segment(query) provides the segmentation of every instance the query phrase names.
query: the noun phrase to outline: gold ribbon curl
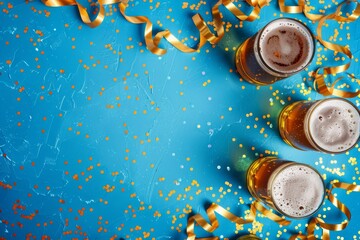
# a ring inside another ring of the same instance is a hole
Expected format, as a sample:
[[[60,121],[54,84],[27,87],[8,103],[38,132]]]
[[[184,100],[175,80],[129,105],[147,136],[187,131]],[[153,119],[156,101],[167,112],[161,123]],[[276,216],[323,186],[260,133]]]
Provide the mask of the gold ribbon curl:
[[[215,231],[219,226],[218,220],[215,214],[216,213],[234,223],[241,225],[248,224],[254,222],[256,215],[256,211],[258,211],[266,217],[279,224],[284,226],[289,225],[291,221],[286,220],[265,208],[260,202],[256,200],[250,205],[250,213],[246,219],[236,216],[222,207],[214,203],[206,210],[210,223],[209,223],[199,214],[189,217],[187,224],[187,240],[218,240],[220,237],[197,238],[194,229],[196,223],[207,232],[211,233]],[[360,185],[349,184],[347,183],[337,182],[331,184],[331,188],[327,192],[328,200],[346,216],[347,220],[337,224],[331,224],[327,223],[321,218],[317,217],[310,219],[307,229],[307,235],[299,234],[292,235],[289,239],[292,240],[301,239],[316,240],[314,233],[317,225],[323,230],[322,235],[323,240],[330,240],[330,231],[340,231],[346,228],[351,218],[351,212],[345,205],[336,198],[332,192],[335,189],[341,189],[352,192],[360,192]]]
[[[281,12],[292,13],[303,13],[309,19],[315,22],[318,21],[317,31],[317,40],[325,47],[336,52],[342,53],[346,55],[350,60],[348,63],[337,66],[319,68],[315,71],[314,76],[315,77],[314,84],[314,88],[320,93],[325,96],[333,95],[339,97],[350,98],[358,96],[360,93],[360,89],[355,92],[350,92],[342,90],[335,88],[340,81],[344,77],[337,78],[329,87],[326,83],[325,79],[328,74],[336,74],[345,72],[349,68],[351,63],[352,55],[351,51],[346,47],[326,41],[322,37],[322,28],[326,20],[334,20],[340,22],[352,22],[358,19],[360,15],[360,5],[358,1],[354,0],[347,0],[338,5],[335,12],[327,15],[309,13],[310,7],[306,5],[306,0],[299,0],[297,6],[285,6],[285,0],[278,0],[279,5]],[[356,7],[352,13],[346,17],[341,16],[341,10],[343,5],[351,3],[352,2],[356,3]],[[354,80],[354,75],[348,74],[349,77]],[[322,69],[323,74],[319,73]]]
[[[222,207],[214,203],[206,210],[207,215],[209,219],[210,223],[209,223],[199,214],[192,216],[188,219],[187,226],[186,230],[188,235],[187,240],[193,240],[197,239],[208,240],[217,240],[220,238],[216,237],[200,238],[196,238],[196,234],[194,233],[195,223],[196,223],[206,231],[210,233],[216,230],[219,226],[218,220],[215,214],[216,213],[229,220],[234,223],[241,225],[252,223],[255,219],[256,215],[256,211],[258,211],[273,221],[277,222],[278,224],[286,226],[292,222],[286,220],[283,218],[268,210],[258,201],[254,201],[250,207],[250,213],[246,219],[239,217],[233,214]]]
[[[176,48],[183,52],[189,53],[194,52],[201,48],[207,41],[200,35],[200,41],[197,48],[191,48],[185,45],[172,34],[169,30],[165,30],[157,33],[154,38],[152,32],[153,26],[152,22],[145,16],[129,16],[125,14],[126,9],[128,5],[128,1],[126,0],[119,3],[120,11],[121,13],[128,22],[136,24],[146,24],[145,27],[144,37],[147,48],[153,53],[157,55],[162,55],[166,53],[166,49],[159,48],[159,44],[162,38],[165,38],[169,42]]]
[[[53,7],[72,6],[77,6],[81,18],[83,22],[89,26],[89,27],[94,28],[100,25],[103,21],[105,16],[105,12],[104,5],[119,3],[122,0],[100,0],[98,1],[99,5],[99,12],[93,21],[92,22],[90,18],[86,8],[79,3],[75,0],[42,0],[43,3],[47,6]]]
[[[341,223],[337,224],[331,224],[327,223],[322,219],[318,217],[311,219],[308,225],[307,230],[307,235],[299,234],[291,236],[290,240],[294,240],[298,238],[303,239],[307,239],[311,240],[316,239],[314,235],[315,227],[318,225],[323,230],[322,239],[325,240],[330,240],[330,231],[340,231],[345,229],[351,219],[351,213],[349,209],[340,201],[336,198],[332,192],[335,189],[341,189],[352,192],[360,192],[360,185],[349,184],[347,183],[337,182],[331,184],[331,188],[328,191],[328,200],[337,208],[343,213],[344,213],[347,218],[347,220]]]
[[[268,4],[268,0],[247,0],[246,2],[253,7],[253,8],[249,15],[244,14],[231,0],[219,0],[212,8],[212,15],[216,34],[212,33],[209,27],[200,14],[196,14],[191,18],[199,31],[200,39],[198,44],[195,48],[189,47],[183,43],[168,30],[166,30],[159,32],[153,38],[152,30],[153,24],[146,16],[129,16],[125,14],[126,9],[128,5],[128,0],[124,0],[119,5],[121,13],[127,21],[136,24],[145,23],[145,29],[144,36],[146,45],[151,52],[157,55],[162,55],[166,53],[166,49],[159,48],[159,44],[162,38],[164,38],[177,49],[186,53],[190,53],[198,51],[207,41],[213,44],[217,44],[223,37],[225,33],[221,15],[219,9],[220,5],[226,8],[237,18],[242,21],[254,21],[259,15],[261,8]]]

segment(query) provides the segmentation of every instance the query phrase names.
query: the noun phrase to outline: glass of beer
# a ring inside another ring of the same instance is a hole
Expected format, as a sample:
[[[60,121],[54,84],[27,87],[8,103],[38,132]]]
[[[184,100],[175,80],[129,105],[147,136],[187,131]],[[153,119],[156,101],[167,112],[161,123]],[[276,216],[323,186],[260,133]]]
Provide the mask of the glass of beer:
[[[300,150],[314,150],[332,154],[341,153],[349,150],[355,146],[359,138],[360,132],[360,111],[350,101],[340,98],[329,98],[324,100],[312,101],[301,101],[293,103],[285,107],[280,114],[279,119],[279,128],[280,134],[286,143]]]
[[[308,66],[314,56],[315,48],[315,40],[310,30],[302,23],[296,20],[288,18],[279,18],[269,23],[255,35],[245,41],[238,49],[236,53],[236,67],[242,78],[251,83],[259,85],[267,85],[295,74],[301,71]]]
[[[260,240],[262,239],[253,234],[248,234],[250,235],[245,235],[238,238],[236,239],[239,240]]]
[[[247,183],[248,189],[253,197],[265,203],[285,216],[292,218],[305,218],[314,214],[321,206],[324,200],[326,191],[322,177],[317,171],[308,165],[291,161],[278,159],[277,157],[264,157],[256,160],[249,168],[247,174]]]

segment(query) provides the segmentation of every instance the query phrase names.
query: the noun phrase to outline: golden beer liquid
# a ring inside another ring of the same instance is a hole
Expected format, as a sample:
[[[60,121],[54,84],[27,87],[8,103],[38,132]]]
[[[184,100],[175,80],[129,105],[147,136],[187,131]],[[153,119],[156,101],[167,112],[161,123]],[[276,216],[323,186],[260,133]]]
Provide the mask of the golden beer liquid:
[[[247,174],[247,186],[250,193],[253,197],[266,203],[272,207],[276,209],[276,208],[271,198],[270,192],[268,190],[268,183],[271,176],[275,170],[282,166],[286,164],[291,164],[290,161],[279,160],[275,157],[264,157],[256,160],[249,168]]]
[[[273,185],[269,183],[281,170],[289,166],[295,165],[299,165],[306,166],[312,169],[317,173],[318,173],[320,178],[322,179],[320,175],[316,170],[305,164],[298,163],[286,160],[282,160],[272,156],[270,157],[263,157],[256,160],[249,168],[247,174],[247,186],[250,193],[255,199],[261,201],[265,203],[277,211],[286,216],[293,218],[304,218],[308,216],[299,217],[287,215],[278,208],[274,202],[272,198],[272,187],[268,187]],[[313,212],[315,212],[321,207],[321,203],[318,208]],[[325,191],[323,194],[323,200],[325,195]]]
[[[283,79],[283,77],[277,77],[272,75],[267,72],[259,65],[255,56],[254,47],[256,36],[255,35],[244,42],[238,49],[236,53],[236,66],[237,70],[242,77],[244,79],[248,82],[253,84],[260,85],[266,85],[271,84],[279,80]]]
[[[315,101],[301,101],[293,103],[285,107],[280,114],[278,120],[279,132],[283,140],[289,145],[301,150],[311,150],[320,151],[328,153],[341,153],[346,151],[350,149],[356,145],[356,144],[348,149],[341,151],[333,152],[323,149],[316,144],[312,139],[314,139],[311,133],[310,128],[310,116],[313,111],[324,101],[333,100],[333,97],[328,99],[321,100]],[[354,105],[348,101],[343,99],[337,99],[337,101],[346,101],[352,105]],[[355,110],[357,107],[353,106]]]
[[[282,138],[285,142],[294,147],[301,150],[316,150],[309,141],[306,135],[305,131],[307,131],[304,126],[305,118],[308,111],[313,104],[312,102],[299,101],[301,102],[296,102],[285,107],[280,114],[279,119],[279,131]]]

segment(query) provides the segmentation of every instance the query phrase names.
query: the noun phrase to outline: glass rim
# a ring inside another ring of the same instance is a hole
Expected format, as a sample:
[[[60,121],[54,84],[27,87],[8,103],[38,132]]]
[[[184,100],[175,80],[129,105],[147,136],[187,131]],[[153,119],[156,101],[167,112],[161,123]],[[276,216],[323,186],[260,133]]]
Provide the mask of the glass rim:
[[[306,63],[304,67],[298,70],[289,72],[282,72],[272,68],[266,63],[262,55],[263,54],[258,53],[261,63],[262,64],[263,64],[267,71],[270,71],[275,73],[279,75],[292,75],[300,72],[310,65],[315,55],[315,52],[316,40],[309,27],[307,26],[303,23],[298,20],[291,18],[286,17],[282,17],[273,20],[268,23],[256,34],[257,38],[256,42],[254,43],[256,44],[258,49],[260,49],[260,37],[266,28],[271,24],[277,21],[283,20],[287,20],[295,22],[299,24],[304,27],[305,31],[307,31],[309,35],[311,38],[310,42],[313,44],[313,50],[311,54],[311,56],[308,62],[309,63]]]
[[[286,164],[283,168],[276,172],[276,176],[273,177],[273,179],[280,173],[288,167],[296,165],[305,166],[311,169],[317,174],[321,181],[324,189],[322,199],[318,207],[312,212],[311,213],[304,216],[296,217],[298,216],[292,216],[283,212],[279,207],[274,200],[273,191],[271,190],[270,191],[271,200],[277,211],[283,215],[294,219],[302,219],[307,218],[314,215],[315,213],[319,211],[319,210],[323,204],[326,198],[326,186],[324,181],[320,173],[316,169],[309,165],[304,163],[300,163],[288,160],[284,160],[287,161],[291,161],[290,162]],[[273,180],[271,183],[271,188],[272,189]],[[271,175],[271,178],[274,173],[274,171]],[[278,160],[282,160],[284,159],[276,159]]]
[[[310,129],[310,121],[312,114],[317,107],[323,103],[329,101],[333,100],[337,100],[345,102],[349,104],[356,110],[360,118],[360,111],[353,103],[346,99],[340,98],[328,98],[320,100],[315,100],[313,104],[308,110],[305,115],[304,124],[304,132],[306,137],[310,144],[311,145],[317,150],[325,153],[334,154],[339,154],[344,153],[354,148],[358,142],[360,138],[360,133],[357,139],[354,143],[354,144],[347,148],[341,151],[330,151],[323,148],[317,144],[312,135]]]

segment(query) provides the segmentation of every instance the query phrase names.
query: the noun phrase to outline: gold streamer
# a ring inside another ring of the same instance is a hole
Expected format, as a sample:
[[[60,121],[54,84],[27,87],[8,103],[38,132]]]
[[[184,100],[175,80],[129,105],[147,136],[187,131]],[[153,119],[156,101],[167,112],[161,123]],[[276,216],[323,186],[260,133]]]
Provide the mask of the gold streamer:
[[[218,237],[200,238],[196,238],[196,234],[194,233],[195,223],[196,223],[206,231],[210,233],[216,230],[219,226],[218,220],[215,214],[216,213],[229,220],[234,223],[241,225],[251,223],[255,220],[256,215],[256,211],[258,211],[268,218],[277,223],[285,226],[290,224],[291,222],[286,220],[283,218],[268,210],[258,201],[254,201],[250,207],[250,212],[247,219],[242,218],[235,215],[228,211],[222,207],[214,203],[206,210],[207,215],[211,223],[209,223],[199,214],[194,215],[188,219],[187,227],[186,231],[188,236],[187,240],[203,239],[204,240],[212,240],[219,239]]]
[[[207,215],[211,223],[208,223],[199,213],[189,218],[187,224],[187,240],[193,240],[197,239],[208,240],[218,240],[218,237],[200,238],[196,238],[196,235],[194,231],[196,223],[207,232],[211,233],[215,231],[219,226],[218,220],[215,214],[216,213],[232,222],[240,225],[252,223],[255,219],[256,215],[256,211],[258,211],[268,218],[277,223],[285,226],[290,224],[291,222],[266,209],[259,201],[254,201],[250,207],[250,212],[247,219],[236,216],[222,207],[214,203],[206,210]],[[323,230],[322,237],[323,240],[330,240],[330,231],[340,231],[346,228],[351,218],[351,212],[345,205],[336,198],[332,192],[335,189],[342,189],[348,191],[360,192],[360,185],[349,184],[347,183],[337,182],[331,184],[331,187],[328,191],[328,198],[331,203],[343,213],[344,213],[348,220],[338,224],[331,224],[327,223],[322,219],[318,217],[310,219],[307,229],[307,235],[301,234],[291,235],[290,240],[303,239],[314,240],[316,239],[314,233],[317,225]]]
[[[70,6],[77,6],[81,18],[83,22],[89,26],[89,27],[94,28],[100,25],[103,21],[105,16],[105,12],[104,5],[107,5],[117,3],[121,1],[122,0],[100,0],[98,1],[100,10],[99,11],[99,12],[93,21],[91,21],[88,13],[87,12],[86,8],[79,3],[75,0],[42,0],[43,3],[47,6],[53,7]]]
[[[315,228],[317,224],[323,230],[322,239],[329,240],[330,238],[330,231],[340,231],[346,228],[348,224],[351,219],[351,213],[349,209],[341,202],[336,198],[332,192],[335,189],[342,189],[348,191],[360,192],[360,185],[349,184],[347,183],[337,182],[331,184],[331,188],[328,192],[328,198],[331,203],[343,213],[347,218],[347,220],[341,223],[337,224],[331,224],[324,222],[324,220],[318,217],[311,219],[308,226],[307,231],[307,235],[299,234],[291,236],[290,240],[294,240],[298,238],[303,239],[315,239],[314,234]]]
[[[200,226],[206,231],[208,232],[212,232],[216,230],[219,226],[218,220],[217,219],[215,213],[217,213],[225,218],[230,220],[232,222],[239,224],[245,224],[253,222],[254,218],[254,214],[256,211],[254,206],[253,205],[251,206],[250,215],[248,219],[244,219],[236,216],[220,206],[214,203],[212,203],[212,205],[206,210],[208,217],[210,221],[210,225],[200,214],[197,214],[193,216],[188,219],[187,229],[186,229],[188,237],[187,239],[190,240],[195,240],[196,236],[194,232],[195,223],[196,223]],[[207,239],[217,239],[216,237],[214,238],[204,238]]]
[[[121,14],[123,15],[126,20],[132,23],[136,24],[140,24],[145,23],[145,31],[144,36],[146,45],[149,50],[153,53],[158,55],[162,55],[166,53],[166,50],[158,47],[159,44],[162,38],[164,38],[172,44],[176,48],[183,52],[189,53],[194,52],[201,48],[205,44],[206,40],[200,35],[200,41],[197,48],[191,48],[185,45],[172,34],[167,30],[159,32],[153,37],[152,31],[153,25],[151,21],[147,17],[143,16],[128,16],[124,13],[128,5],[128,1],[126,0],[119,4]]]
[[[146,16],[129,16],[125,14],[126,9],[129,1],[125,0],[120,3],[120,11],[126,20],[135,24],[146,24],[144,35],[146,45],[151,52],[158,55],[162,55],[166,53],[166,50],[159,47],[159,44],[162,38],[164,38],[177,49],[186,53],[197,52],[207,41],[213,44],[217,44],[223,37],[225,33],[221,15],[219,9],[221,5],[226,8],[241,21],[254,21],[258,17],[261,8],[268,4],[268,0],[247,0],[247,3],[253,7],[253,9],[249,15],[244,14],[241,10],[237,8],[231,0],[220,0],[212,7],[212,15],[216,34],[214,35],[200,14],[195,14],[192,19],[200,34],[200,39],[197,47],[193,48],[189,47],[183,43],[168,30],[166,30],[159,32],[153,38],[152,30],[153,24]]]
[[[330,15],[313,14],[309,13],[310,7],[305,5],[305,0],[298,0],[298,6],[285,6],[285,0],[278,0],[279,5],[281,12],[292,13],[299,13],[303,12],[307,18],[313,21],[318,21],[317,32],[317,38],[320,43],[325,47],[331,50],[345,54],[350,60],[348,63],[337,66],[318,68],[315,72],[314,88],[320,93],[325,96],[333,95],[339,97],[350,98],[358,96],[360,93],[360,89],[355,92],[350,92],[342,90],[335,88],[337,83],[343,78],[337,78],[329,87],[326,83],[325,78],[328,74],[336,74],[344,72],[349,68],[351,63],[352,55],[349,49],[343,46],[326,41],[322,37],[322,28],[326,20],[334,20],[340,22],[352,22],[356,20],[360,15],[360,5],[358,1],[354,0],[348,0],[341,3],[336,9],[335,13],[329,14]],[[356,3],[356,7],[354,11],[349,16],[345,17],[341,16],[341,9],[343,5],[353,2]],[[355,78],[348,74],[353,80]],[[319,74],[322,69],[323,74]]]

